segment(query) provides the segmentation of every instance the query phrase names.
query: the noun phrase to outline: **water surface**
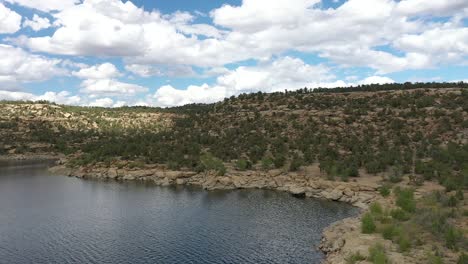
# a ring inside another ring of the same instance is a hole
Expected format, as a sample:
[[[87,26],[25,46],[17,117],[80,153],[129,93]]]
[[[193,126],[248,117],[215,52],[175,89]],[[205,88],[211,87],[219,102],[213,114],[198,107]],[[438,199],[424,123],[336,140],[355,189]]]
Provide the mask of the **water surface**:
[[[10,264],[41,263],[203,263],[318,263],[324,258],[315,248],[320,241],[322,230],[331,223],[356,213],[356,209],[343,204],[306,199],[296,199],[285,193],[269,191],[252,190],[207,192],[192,188],[165,188],[135,183],[99,182],[49,175],[43,163],[13,163],[8,166],[0,165],[0,263]]]

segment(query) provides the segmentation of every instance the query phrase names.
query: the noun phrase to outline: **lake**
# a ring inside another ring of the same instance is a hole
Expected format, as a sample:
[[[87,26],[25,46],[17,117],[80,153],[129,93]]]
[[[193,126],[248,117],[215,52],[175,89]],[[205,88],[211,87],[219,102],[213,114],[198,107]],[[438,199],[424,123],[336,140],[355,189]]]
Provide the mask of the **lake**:
[[[159,187],[141,183],[124,182],[126,183],[90,181],[47,174],[47,162],[5,162],[0,165],[0,263],[10,264],[41,263],[206,263],[319,263],[324,257],[316,248],[320,242],[322,230],[333,222],[357,214],[357,210],[349,205],[310,199],[297,199],[286,193],[262,190],[215,191],[209,192],[197,188],[181,187]]]

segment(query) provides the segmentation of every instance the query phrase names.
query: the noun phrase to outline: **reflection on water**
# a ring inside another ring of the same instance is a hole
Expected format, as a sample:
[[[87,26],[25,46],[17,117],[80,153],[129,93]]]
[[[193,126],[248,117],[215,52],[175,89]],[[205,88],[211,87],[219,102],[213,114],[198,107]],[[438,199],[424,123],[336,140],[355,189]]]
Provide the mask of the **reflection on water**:
[[[31,162],[18,164],[10,162],[7,168],[4,163],[0,170],[0,263],[194,263],[320,263],[322,256],[315,248],[321,239],[321,230],[332,222],[355,214],[357,210],[342,204],[305,199],[296,199],[285,193],[255,190],[205,192],[196,188],[174,187],[163,188],[145,184],[85,181],[79,179],[48,175],[44,163]]]

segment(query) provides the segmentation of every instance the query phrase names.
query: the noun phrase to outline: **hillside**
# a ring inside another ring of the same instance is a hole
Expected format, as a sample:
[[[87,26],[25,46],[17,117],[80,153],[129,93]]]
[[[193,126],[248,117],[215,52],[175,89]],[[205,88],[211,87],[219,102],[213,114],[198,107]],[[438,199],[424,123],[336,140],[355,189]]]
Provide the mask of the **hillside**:
[[[328,256],[329,263],[353,263],[376,256],[388,260],[386,254],[396,263],[466,263],[468,205],[465,199],[468,189],[468,86],[464,84],[432,84],[375,85],[353,88],[323,89],[267,94],[244,94],[215,104],[186,106],[166,109],[143,107],[129,107],[110,109],[63,106],[42,102],[0,102],[0,154],[11,155],[51,154],[60,156],[67,167],[74,171],[67,174],[82,177],[93,175],[97,178],[133,180],[150,180],[162,185],[177,184],[189,184],[202,186],[207,189],[264,188],[289,191],[294,194],[345,202],[367,209],[359,218],[348,220],[326,231],[322,249]]]
[[[364,174],[375,174],[389,172],[391,177],[399,177],[404,174],[412,174],[415,181],[438,179],[447,186],[466,186],[468,163],[468,91],[460,88],[419,89],[341,92],[313,92],[305,90],[284,93],[243,95],[210,105],[193,105],[170,109],[144,108],[123,108],[113,109],[72,107],[49,104],[0,103],[1,151],[12,153],[34,152],[40,151],[73,154],[72,164],[81,165],[100,162],[109,164],[118,160],[130,160],[144,163],[167,165],[170,169],[204,170],[206,166],[202,161],[207,158],[233,166],[240,170],[281,168],[292,171],[299,170],[303,165],[317,164],[329,177],[346,179]]]

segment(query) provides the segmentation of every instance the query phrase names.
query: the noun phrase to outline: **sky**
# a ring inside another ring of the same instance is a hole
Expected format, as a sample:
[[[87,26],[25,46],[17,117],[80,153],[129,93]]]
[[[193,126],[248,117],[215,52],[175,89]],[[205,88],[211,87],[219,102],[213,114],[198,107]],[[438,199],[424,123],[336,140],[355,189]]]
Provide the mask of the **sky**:
[[[168,107],[194,103],[212,103],[240,93],[282,91],[303,88],[356,86],[362,84],[399,82],[468,81],[468,0],[201,0],[130,0],[0,0],[0,100],[47,100],[62,104],[109,107],[141,105]]]

